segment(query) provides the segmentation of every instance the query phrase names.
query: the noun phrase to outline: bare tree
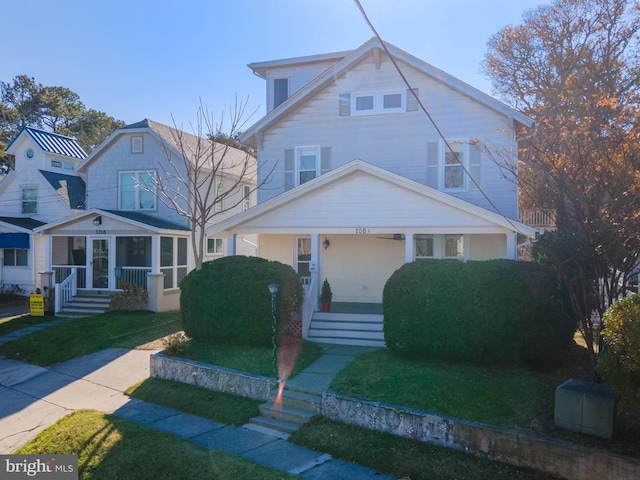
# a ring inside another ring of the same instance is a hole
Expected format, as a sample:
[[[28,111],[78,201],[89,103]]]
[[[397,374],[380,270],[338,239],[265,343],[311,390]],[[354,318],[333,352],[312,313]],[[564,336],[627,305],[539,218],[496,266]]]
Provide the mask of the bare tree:
[[[268,181],[273,169],[258,182],[258,168],[257,159],[248,152],[233,147],[226,142],[221,142],[222,122],[216,123],[206,107],[201,104],[197,112],[196,124],[191,126],[193,134],[185,132],[174,123],[174,127],[160,135],[170,146],[163,146],[167,163],[160,163],[160,175],[151,180],[152,185],[140,185],[148,191],[154,192],[159,201],[169,208],[188,219],[191,227],[191,243],[194,256],[196,269],[201,269],[206,249],[206,228],[216,222],[218,217],[231,213],[247,200],[247,196],[254,192]],[[246,102],[238,102],[237,97],[234,106],[229,109],[230,125],[226,135],[230,138],[234,138],[246,122],[244,118]],[[172,150],[178,153],[177,157]]]

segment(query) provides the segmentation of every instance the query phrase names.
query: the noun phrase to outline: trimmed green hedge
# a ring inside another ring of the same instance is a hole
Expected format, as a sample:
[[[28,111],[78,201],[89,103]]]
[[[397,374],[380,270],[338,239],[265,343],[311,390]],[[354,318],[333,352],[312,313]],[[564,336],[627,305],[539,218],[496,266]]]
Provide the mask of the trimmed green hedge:
[[[180,304],[184,331],[189,336],[199,341],[212,343],[221,342],[245,345],[270,346],[272,339],[272,325],[271,296],[267,286],[273,282],[279,285],[276,301],[276,309],[278,325],[290,319],[294,312],[298,311],[303,302],[303,290],[299,276],[290,266],[256,257],[231,256],[204,263],[201,270],[194,270],[184,277],[180,285],[181,291]]]
[[[576,319],[569,312],[567,296],[552,272],[536,263],[505,260],[475,261],[462,262],[455,260],[419,260],[405,265],[394,273],[386,283],[383,294],[384,334],[387,347],[398,355],[424,360],[437,360],[484,364],[532,365],[553,362],[572,339],[576,326]]]
[[[624,298],[610,306],[606,311],[603,317],[603,330],[602,335],[604,342],[603,351],[599,354],[597,369],[600,374],[624,400],[633,405],[640,406],[640,294],[634,294]]]

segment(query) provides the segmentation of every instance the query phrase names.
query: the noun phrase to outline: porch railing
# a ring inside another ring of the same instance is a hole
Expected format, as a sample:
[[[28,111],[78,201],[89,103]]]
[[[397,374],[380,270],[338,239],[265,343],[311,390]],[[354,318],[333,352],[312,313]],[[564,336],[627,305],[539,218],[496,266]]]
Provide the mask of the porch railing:
[[[131,267],[122,266],[116,268],[119,274],[116,278],[116,287],[121,289],[121,284],[124,282],[142,287],[148,290],[147,279],[147,274],[151,272],[151,268]]]
[[[520,214],[522,223],[536,228],[551,229],[555,228],[555,211],[551,210],[533,209],[521,209]]]
[[[302,277],[302,281],[304,292],[304,299],[302,307],[302,338],[307,338],[310,325],[313,314],[317,309],[316,280],[316,276],[313,275],[309,277]]]
[[[54,272],[54,282],[59,283],[63,282],[70,274],[72,270],[76,269],[76,280],[77,288],[86,288],[86,266],[53,266],[52,269]]]
[[[60,312],[71,300],[77,293],[77,271],[75,267],[72,267],[68,276],[60,283],[55,283],[54,295],[55,309],[56,314]]]

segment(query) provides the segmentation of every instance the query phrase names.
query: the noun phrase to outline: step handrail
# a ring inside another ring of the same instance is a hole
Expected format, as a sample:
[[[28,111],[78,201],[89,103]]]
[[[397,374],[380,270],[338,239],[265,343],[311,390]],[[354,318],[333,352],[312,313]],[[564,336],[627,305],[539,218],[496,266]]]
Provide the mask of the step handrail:
[[[55,306],[54,310],[55,314],[59,313],[77,294],[77,281],[76,268],[72,267],[69,275],[61,282],[55,284],[54,289]]]
[[[317,310],[316,274],[312,274],[304,290],[305,296],[302,308],[301,316],[302,322],[302,338],[307,339],[313,313]]]

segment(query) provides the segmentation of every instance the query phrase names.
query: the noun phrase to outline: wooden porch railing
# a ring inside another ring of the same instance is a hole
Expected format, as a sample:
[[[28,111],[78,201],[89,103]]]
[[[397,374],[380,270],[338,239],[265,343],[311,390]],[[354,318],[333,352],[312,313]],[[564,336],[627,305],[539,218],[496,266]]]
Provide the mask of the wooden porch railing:
[[[538,228],[547,229],[551,229],[555,228],[555,211],[551,210],[533,209],[522,209],[520,212],[521,222],[527,225]]]
[[[75,296],[77,295],[77,271],[75,267],[70,268],[70,274],[60,283],[55,283],[54,293],[55,311],[56,314],[60,312],[71,300]]]

